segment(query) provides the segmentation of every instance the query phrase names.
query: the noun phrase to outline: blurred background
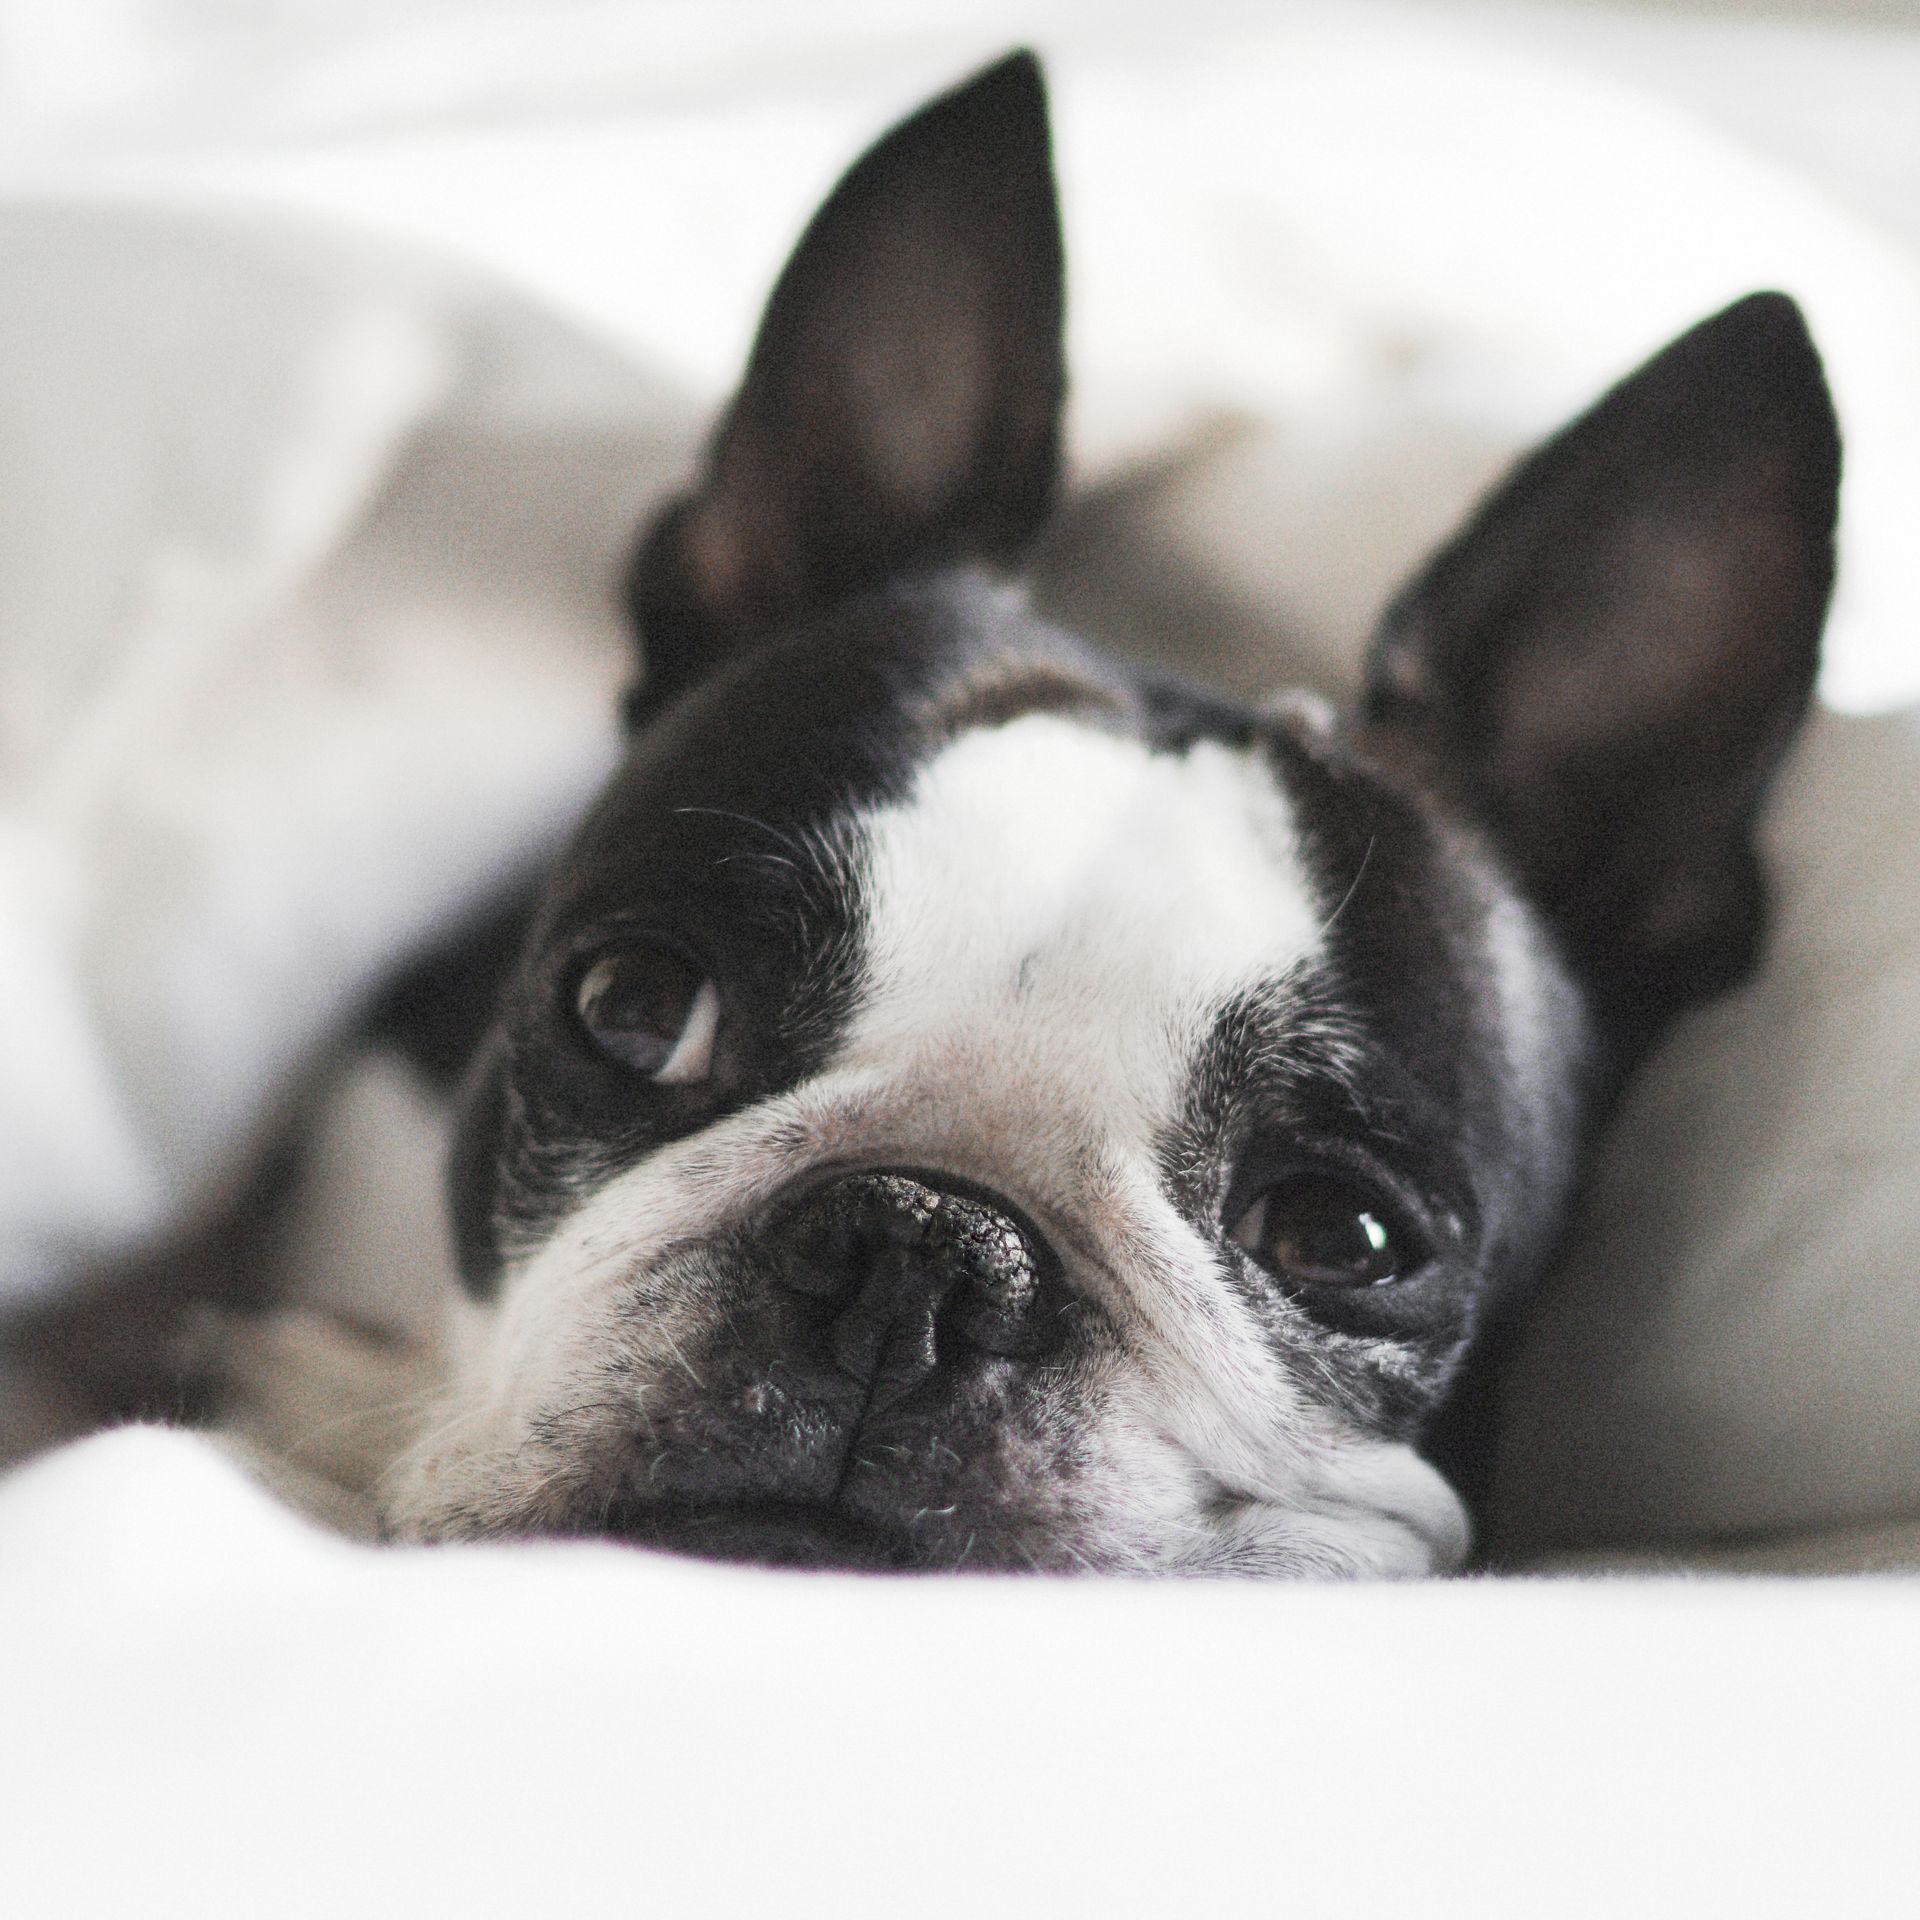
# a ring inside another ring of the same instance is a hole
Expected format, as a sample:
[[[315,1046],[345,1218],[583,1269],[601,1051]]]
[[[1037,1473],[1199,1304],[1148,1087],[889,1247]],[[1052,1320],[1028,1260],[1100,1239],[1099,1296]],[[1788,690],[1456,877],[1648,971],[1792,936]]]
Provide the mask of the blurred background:
[[[137,167],[146,156],[248,151],[287,160],[296,150],[347,141],[470,135],[682,106],[715,86],[776,97],[918,50],[930,70],[958,69],[985,47],[1033,36],[1091,51],[1200,42],[1254,22],[1394,19],[1394,10],[1334,0],[1190,0],[1176,11],[1137,0],[889,4],[887,0],[829,0],[783,9],[723,0],[23,0],[0,8],[0,153],[15,181],[84,161]],[[1407,8],[1652,89],[1809,173],[1856,208],[1919,239],[1920,4],[1913,0],[1425,0]]]
[[[1100,472],[1206,406],[1296,406],[1351,361],[1336,337],[1395,331],[1439,367],[1419,405],[1480,422],[1490,408],[1529,430],[1653,343],[1661,275],[1676,325],[1750,261],[1800,271],[1804,296],[1857,308],[1827,325],[1861,329],[1884,296],[1804,258],[1812,209],[1920,250],[1920,3],[1904,0],[1192,0],[830,0],[780,7],[763,0],[5,0],[0,6],[0,196],[84,195],[297,208],[480,264],[679,384],[698,406],[716,396],[737,362],[768,274],[810,204],[853,147],[903,106],[1020,39],[1053,60],[1076,266],[1077,363],[1093,404],[1076,410],[1083,471]],[[1211,260],[1187,263],[1192,294],[1215,303],[1220,250],[1231,240],[1289,307],[1264,344],[1207,337],[1166,283],[1182,262],[1156,241],[1156,218]],[[1920,692],[1920,675],[1855,637],[1842,614],[1827,691],[1844,705],[1873,707]],[[1895,574],[1893,523],[1854,564]],[[1741,196],[1716,190],[1739,155],[1750,156]],[[1203,192],[1220,234],[1194,233],[1193,202]],[[1898,353],[1886,339],[1867,350],[1889,383]],[[1312,587],[1313,617],[1353,622]],[[1766,205],[1768,170],[1790,207]],[[1135,238],[1132,264],[1107,232]]]

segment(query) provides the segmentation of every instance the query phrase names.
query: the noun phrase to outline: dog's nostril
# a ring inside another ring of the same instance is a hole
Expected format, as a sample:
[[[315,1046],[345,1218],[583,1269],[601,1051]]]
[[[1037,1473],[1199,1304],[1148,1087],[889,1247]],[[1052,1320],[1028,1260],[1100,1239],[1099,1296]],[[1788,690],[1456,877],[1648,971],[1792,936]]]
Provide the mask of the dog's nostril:
[[[778,1249],[780,1258],[775,1277],[791,1291],[825,1301],[837,1300],[853,1287],[861,1260],[854,1233],[842,1222],[801,1217],[780,1238]]]
[[[909,1371],[922,1378],[957,1346],[1025,1360],[1050,1352],[1060,1332],[1057,1262],[1040,1237],[991,1196],[900,1171],[848,1175],[813,1195],[774,1231],[778,1280],[791,1291],[839,1306],[832,1329],[831,1348],[849,1371]]]
[[[939,1209],[939,1195],[916,1182],[893,1175],[861,1175],[842,1180],[820,1191],[773,1230],[780,1261],[776,1276],[788,1289],[823,1300],[836,1300],[858,1291],[888,1254],[906,1253],[925,1243]]]

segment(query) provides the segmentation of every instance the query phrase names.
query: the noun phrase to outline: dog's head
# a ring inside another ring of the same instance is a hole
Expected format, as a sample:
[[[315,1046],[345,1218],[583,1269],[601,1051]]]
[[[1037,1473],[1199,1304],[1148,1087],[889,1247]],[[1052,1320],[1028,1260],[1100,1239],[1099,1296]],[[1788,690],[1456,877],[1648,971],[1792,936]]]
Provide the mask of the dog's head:
[[[468,1088],[453,1184],[471,1310],[449,1399],[394,1484],[394,1525],[416,1537],[593,1532],[773,1561],[901,1566],[1404,1572],[1458,1561],[1465,1519],[1422,1448],[1477,1336],[1550,1253],[1595,1116],[1666,1019],[1750,966],[1762,913],[1751,826],[1767,778],[1807,703],[1829,578],[1838,444],[1816,357],[1789,301],[1756,295],[1689,333],[1518,469],[1386,613],[1359,711],[1338,718],[1301,699],[1253,710],[1118,663],[1036,616],[1008,576],[1054,494],[1062,388],[1060,246],[1039,70],[1019,55],[923,110],[851,169],[787,265],[698,484],[651,529],[634,585],[646,660],[625,765],[559,867]]]

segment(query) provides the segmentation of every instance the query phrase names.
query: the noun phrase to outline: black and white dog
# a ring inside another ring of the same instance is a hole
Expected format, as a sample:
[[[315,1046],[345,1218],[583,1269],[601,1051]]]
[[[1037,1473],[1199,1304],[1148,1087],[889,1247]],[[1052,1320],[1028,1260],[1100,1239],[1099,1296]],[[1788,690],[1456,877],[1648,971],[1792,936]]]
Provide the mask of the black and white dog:
[[[1301,696],[1254,709],[1116,662],[1034,614],[1011,575],[1055,495],[1063,387],[1061,249],[1040,70],[1019,54],[922,110],[855,164],[785,267],[698,484],[651,528],[633,582],[645,661],[624,766],[558,867],[466,1083],[452,1185],[467,1302],[449,1374],[383,1490],[386,1526],[409,1539],[592,1534],[790,1565],[1407,1574],[1457,1565],[1469,1545],[1464,1504],[1435,1463],[1472,1362],[1554,1249],[1592,1132],[1627,1073],[1677,1011],[1736,982],[1754,961],[1764,913],[1754,814],[1808,702],[1831,571],[1839,445],[1817,357],[1789,300],[1757,294],[1691,331],[1520,467],[1387,610],[1359,710],[1341,718]]]

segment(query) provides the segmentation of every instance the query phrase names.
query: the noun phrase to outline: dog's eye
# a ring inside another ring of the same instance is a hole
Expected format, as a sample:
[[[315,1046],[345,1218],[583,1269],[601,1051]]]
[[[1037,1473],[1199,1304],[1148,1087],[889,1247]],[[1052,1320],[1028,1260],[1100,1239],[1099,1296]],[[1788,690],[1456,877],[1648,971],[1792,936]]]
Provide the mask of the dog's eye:
[[[1408,1233],[1397,1225],[1390,1212],[1362,1188],[1335,1176],[1314,1172],[1289,1177],[1262,1190],[1235,1220],[1228,1237],[1283,1280],[1330,1287],[1359,1288],[1383,1286],[1410,1273],[1423,1262]]]
[[[677,955],[658,947],[636,946],[602,955],[580,976],[575,1003],[580,1024],[596,1046],[609,1057],[663,1085],[689,1085],[705,1080],[710,1070],[720,1010],[717,988]]]

